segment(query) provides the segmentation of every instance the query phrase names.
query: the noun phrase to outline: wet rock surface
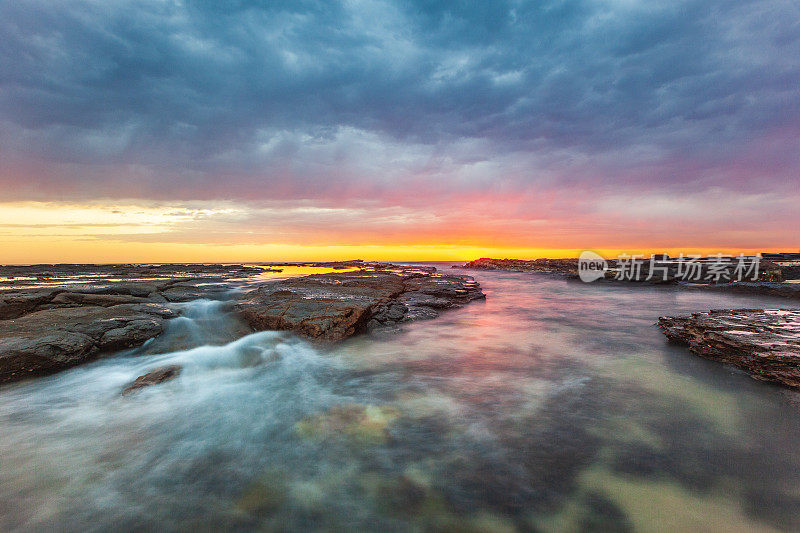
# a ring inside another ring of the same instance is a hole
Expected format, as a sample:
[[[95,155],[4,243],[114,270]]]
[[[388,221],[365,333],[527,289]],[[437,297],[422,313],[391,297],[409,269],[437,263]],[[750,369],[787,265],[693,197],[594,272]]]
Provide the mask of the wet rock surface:
[[[430,270],[408,267],[392,267],[310,276],[265,284],[246,294],[235,305],[235,309],[250,326],[257,330],[290,330],[309,338],[326,341],[337,341],[365,331],[394,325],[404,321],[438,316],[438,310],[459,307],[473,300],[485,297],[477,283],[471,277],[438,274]]]
[[[657,323],[670,340],[688,345],[692,352],[703,357],[735,365],[746,370],[756,379],[776,382],[787,387],[800,388],[800,310],[735,309],[731,310],[715,310],[705,313],[695,313],[687,317],[661,317]]]
[[[236,285],[263,272],[263,268],[238,265],[200,265],[172,264],[168,265],[41,265],[0,267],[0,383],[15,381],[27,377],[51,373],[83,363],[118,350],[137,347],[162,333],[165,320],[179,316],[181,308],[171,304],[204,298],[215,299],[225,298]]]
[[[128,395],[137,391],[143,388],[155,385],[174,379],[179,376],[182,369],[179,365],[168,365],[154,370],[137,378],[129,385],[122,390],[122,395]]]
[[[104,353],[140,345],[161,333],[165,319],[177,317],[177,312],[166,305],[154,303],[138,303],[103,307],[97,306],[53,308],[36,311],[15,319],[0,321],[0,383],[61,370],[94,359]]]
[[[469,277],[437,274],[432,267],[399,267],[391,264],[349,261],[340,263],[311,263],[300,265],[352,271],[268,281],[257,277],[266,272],[281,272],[275,267],[234,265],[36,265],[24,267],[0,267],[0,383],[56,372],[118,350],[140,346],[163,332],[165,320],[179,316],[182,303],[199,299],[222,300],[247,323],[243,326],[258,330],[290,330],[308,338],[332,341],[340,340],[365,331],[393,325],[407,320],[437,317],[440,310],[459,306],[484,296],[478,284]],[[235,292],[248,283],[258,288],[243,293]]]
[[[326,413],[304,419],[296,424],[295,429],[299,436],[314,439],[339,438],[344,437],[360,444],[367,443],[377,444],[386,442],[389,436],[388,427],[400,416],[400,412],[395,408],[388,406],[367,406],[351,404],[333,407]]]

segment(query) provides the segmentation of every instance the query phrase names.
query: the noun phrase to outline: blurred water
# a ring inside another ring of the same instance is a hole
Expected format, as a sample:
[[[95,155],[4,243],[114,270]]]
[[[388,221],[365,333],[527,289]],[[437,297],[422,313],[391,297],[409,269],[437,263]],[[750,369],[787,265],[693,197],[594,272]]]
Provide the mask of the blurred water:
[[[474,272],[488,299],[442,315],[438,320],[406,324],[398,334],[356,338],[325,351],[284,333],[264,332],[241,337],[241,327],[217,302],[192,301],[183,317],[172,322],[164,336],[148,346],[50,377],[0,388],[0,527],[1,531],[62,529],[67,531],[157,529],[371,530],[544,531],[741,531],[800,530],[800,415],[796,394],[753,380],[737,370],[690,355],[684,347],[668,345],[653,323],[661,315],[728,307],[786,307],[789,301],[669,288],[584,284],[533,274]],[[123,398],[119,391],[136,377],[166,363],[185,367],[179,378]]]

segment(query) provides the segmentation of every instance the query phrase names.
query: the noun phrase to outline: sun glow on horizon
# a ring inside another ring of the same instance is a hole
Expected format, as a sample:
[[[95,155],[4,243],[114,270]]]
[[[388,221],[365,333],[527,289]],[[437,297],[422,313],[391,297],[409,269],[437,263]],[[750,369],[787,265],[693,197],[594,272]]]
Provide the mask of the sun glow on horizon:
[[[483,257],[534,259],[544,257],[576,257],[585,249],[592,249],[606,257],[615,257],[622,253],[647,255],[651,253],[688,254],[741,253],[752,254],[768,250],[746,247],[724,246],[658,246],[634,241],[613,245],[613,239],[585,238],[585,246],[535,246],[536,234],[514,246],[492,239],[491,232],[471,233],[445,226],[440,230],[421,233],[412,221],[401,221],[390,235],[379,231],[358,233],[356,240],[345,226],[341,231],[313,223],[321,210],[312,208],[311,219],[302,218],[310,208],[272,208],[251,213],[246,207],[223,203],[218,207],[205,203],[146,203],[130,201],[118,201],[106,203],[11,202],[0,204],[0,264],[60,263],[235,262],[310,261],[361,259],[391,261],[465,261]],[[268,217],[270,225],[261,232],[254,231],[254,227]],[[349,215],[346,209],[333,210],[337,218]],[[580,240],[577,235],[568,235],[570,243]]]

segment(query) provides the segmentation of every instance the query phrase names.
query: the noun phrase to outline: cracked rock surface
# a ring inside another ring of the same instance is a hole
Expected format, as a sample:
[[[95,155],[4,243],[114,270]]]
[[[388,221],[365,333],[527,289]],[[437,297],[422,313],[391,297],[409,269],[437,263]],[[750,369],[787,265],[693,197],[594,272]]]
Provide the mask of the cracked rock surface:
[[[244,295],[234,307],[242,318],[256,330],[290,330],[308,338],[325,341],[338,341],[367,330],[393,325],[405,321],[438,316],[438,310],[459,307],[473,300],[485,297],[478,284],[469,276],[442,275],[428,269],[394,267],[310,276],[265,284]]]
[[[657,323],[670,340],[686,344],[692,352],[703,357],[735,365],[744,369],[756,379],[775,382],[795,389],[800,388],[800,310],[733,309],[729,310],[714,310],[685,317],[661,317]]]

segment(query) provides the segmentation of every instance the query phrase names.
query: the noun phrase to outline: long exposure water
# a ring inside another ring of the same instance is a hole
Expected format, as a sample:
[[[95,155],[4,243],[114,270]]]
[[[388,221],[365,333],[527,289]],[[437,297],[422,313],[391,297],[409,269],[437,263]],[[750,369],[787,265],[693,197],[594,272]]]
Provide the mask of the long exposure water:
[[[146,346],[52,376],[0,388],[0,531],[29,530],[280,530],[623,531],[767,531],[800,529],[800,409],[797,394],[752,379],[736,369],[692,356],[685,347],[670,345],[653,324],[659,316],[720,308],[793,306],[788,300],[666,287],[585,284],[537,274],[470,271],[482,285],[488,298],[432,320],[405,324],[398,332],[354,338],[333,348],[318,348],[286,333],[264,332],[246,335],[218,302],[200,301],[187,304],[185,316],[171,322],[165,335]],[[171,362],[184,366],[179,378],[125,397],[119,391],[137,376]]]

